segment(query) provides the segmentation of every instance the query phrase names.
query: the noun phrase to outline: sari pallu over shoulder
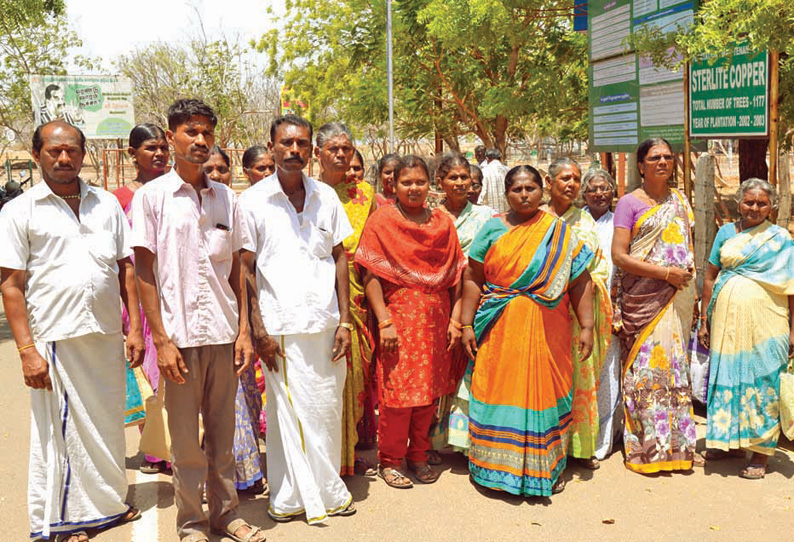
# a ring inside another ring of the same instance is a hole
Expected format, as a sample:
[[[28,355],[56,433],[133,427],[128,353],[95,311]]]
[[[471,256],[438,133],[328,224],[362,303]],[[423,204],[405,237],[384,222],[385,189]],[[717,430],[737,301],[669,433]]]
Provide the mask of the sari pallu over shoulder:
[[[517,296],[524,295],[545,307],[552,309],[557,307],[567,289],[569,278],[578,277],[586,268],[593,256],[592,252],[572,236],[570,227],[564,222],[540,211],[538,218],[516,227],[503,235],[489,250],[483,263],[488,279],[485,285],[481,303],[473,324],[476,340],[480,343],[490,327],[499,317],[509,302]],[[528,264],[516,262],[516,254],[535,254]],[[512,273],[515,278],[515,265],[526,266],[515,280],[508,276]]]
[[[722,267],[714,286],[708,310],[709,320],[720,291],[731,278],[738,275],[753,280],[772,293],[783,295],[794,295],[794,251],[790,234],[786,230],[765,220],[762,224],[740,233],[725,242],[720,252],[720,262]]]
[[[378,277],[403,287],[434,291],[448,289],[457,283],[467,262],[461,250],[454,224],[439,210],[434,210],[428,222],[420,225],[405,219],[396,206],[383,206],[371,215],[364,228],[355,258],[356,265],[368,269]]]
[[[690,334],[692,313],[696,296],[694,279],[685,289],[677,290],[666,281],[621,272],[618,287],[618,297],[624,396],[626,465],[629,470],[642,473],[688,469],[692,468],[696,439],[695,425],[692,417],[691,386],[686,348]],[[639,219],[632,232],[630,255],[643,261],[665,267],[694,268],[691,240],[692,211],[679,191],[672,190],[670,196],[662,203],[646,211]]]

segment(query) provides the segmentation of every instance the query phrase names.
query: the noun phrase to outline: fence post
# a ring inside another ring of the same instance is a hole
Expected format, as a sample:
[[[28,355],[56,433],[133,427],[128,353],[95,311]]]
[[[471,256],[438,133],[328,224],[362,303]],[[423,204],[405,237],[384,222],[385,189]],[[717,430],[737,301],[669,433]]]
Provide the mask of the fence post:
[[[778,175],[779,205],[777,221],[777,225],[787,229],[791,218],[792,203],[789,155],[788,151],[783,151],[778,156]]]
[[[627,172],[627,178],[626,193],[630,193],[641,186],[643,181],[639,174],[637,159],[637,153],[627,153],[627,162],[626,166]]]
[[[698,158],[696,167],[694,199],[695,229],[694,228],[695,260],[698,278],[698,290],[702,291],[702,281],[704,277],[711,246],[716,235],[714,192],[715,162],[714,157],[706,152]]]

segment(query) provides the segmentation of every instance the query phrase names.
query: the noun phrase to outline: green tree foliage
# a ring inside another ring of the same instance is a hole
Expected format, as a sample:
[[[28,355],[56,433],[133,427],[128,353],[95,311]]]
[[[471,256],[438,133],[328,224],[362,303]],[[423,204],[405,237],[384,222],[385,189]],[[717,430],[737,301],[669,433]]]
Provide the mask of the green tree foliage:
[[[235,145],[247,145],[266,141],[270,122],[277,112],[279,96],[277,83],[265,74],[236,42],[226,37],[210,40],[203,34],[184,43],[156,43],[119,58],[116,63],[120,73],[131,79],[135,93],[134,101],[137,122],[153,122],[162,126],[166,124],[166,110],[176,99],[189,97],[203,100],[214,108],[219,120],[216,130],[217,143],[222,146]]]
[[[505,149],[509,139],[539,133],[541,126],[565,131],[572,137],[582,137],[586,132],[587,90],[586,67],[586,37],[571,31],[572,0],[403,0],[393,2],[393,31],[396,128],[403,137],[427,137],[437,130],[450,147],[457,148],[459,135],[474,134],[487,145]],[[311,0],[290,0],[284,20],[256,44],[260,50],[269,52],[271,73],[283,73],[287,85],[310,103],[312,120],[319,123],[338,117],[361,131],[376,125],[382,129],[387,117],[386,62],[386,0],[330,0],[322,3]]]
[[[75,66],[89,69],[92,63],[89,59],[77,55],[69,56],[70,49],[81,46],[81,42],[76,33],[69,28],[63,9],[63,1],[12,0],[4,0],[0,13],[0,126],[11,129],[24,145],[29,146],[33,128],[33,113],[28,75],[58,75],[66,73],[66,58],[70,59]]]
[[[780,52],[780,116],[783,126],[794,127],[794,98],[791,91],[794,87],[794,3],[789,0],[703,0],[695,18],[695,23],[688,29],[664,34],[657,30],[638,34],[633,39],[638,50],[650,55],[655,61],[670,64],[677,62],[670,54],[671,46],[687,61],[707,55],[720,55],[730,50],[730,46],[737,42],[748,41],[752,48],[761,51],[767,50]],[[794,133],[789,130],[787,137],[789,144]]]

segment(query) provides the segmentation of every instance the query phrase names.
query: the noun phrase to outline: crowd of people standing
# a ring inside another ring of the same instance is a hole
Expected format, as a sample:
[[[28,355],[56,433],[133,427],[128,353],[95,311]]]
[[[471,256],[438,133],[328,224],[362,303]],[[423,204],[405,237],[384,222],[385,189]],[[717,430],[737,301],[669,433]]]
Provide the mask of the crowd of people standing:
[[[31,537],[72,542],[88,541],[88,530],[136,520],[141,512],[126,501],[124,462],[125,370],[141,366],[155,393],[163,387],[171,442],[170,457],[144,456],[143,473],[173,472],[179,541],[202,542],[212,531],[242,542],[263,542],[264,532],[238,515],[238,491],[269,492],[268,516],[277,523],[303,516],[311,524],[357,512],[342,476],[371,475],[400,490],[438,481],[442,448],[467,455],[472,483],[517,495],[548,497],[564,490],[568,460],[592,470],[623,441],[626,468],[634,472],[685,471],[709,461],[752,452],[740,476],[762,479],[779,435],[779,381],[793,346],[794,245],[788,232],[768,222],[777,200],[773,186],[757,178],[742,183],[737,199],[741,220],[721,227],[712,249],[697,317],[693,317],[697,297],[692,238],[694,219],[688,200],[670,184],[674,165],[671,145],[661,138],[644,141],[637,150],[642,186],[618,199],[611,174],[561,157],[543,174],[531,165],[503,166],[499,150],[477,148],[479,167],[455,152],[427,161],[418,156],[385,155],[378,164],[375,187],[364,179],[365,163],[344,123],[328,123],[316,131],[305,119],[287,114],[274,120],[267,146],[250,147],[243,155],[243,170],[252,185],[238,195],[232,190],[230,157],[214,144],[215,112],[199,100],[179,100],[169,108],[167,131],[148,123],[133,128],[128,148],[139,175],[112,196],[79,179],[86,141],[78,128],[56,120],[37,127],[32,146],[44,180],[0,213],[0,235],[10,247],[0,254],[3,300],[32,398],[29,504]],[[693,323],[699,342],[711,348],[706,451],[697,453],[688,352]],[[356,449],[378,443],[378,465],[367,464]],[[314,154],[321,166],[317,180],[303,172]],[[434,206],[427,199],[433,181],[444,195]],[[266,469],[258,450],[261,435],[266,439]]]

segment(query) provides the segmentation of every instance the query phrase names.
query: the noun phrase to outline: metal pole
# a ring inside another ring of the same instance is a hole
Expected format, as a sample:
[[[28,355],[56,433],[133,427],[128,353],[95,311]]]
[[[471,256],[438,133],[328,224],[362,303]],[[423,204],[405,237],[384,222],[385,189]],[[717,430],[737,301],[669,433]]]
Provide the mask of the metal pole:
[[[393,75],[392,40],[392,23],[391,0],[387,0],[387,68],[388,90],[389,127],[389,139],[390,145],[389,152],[394,153],[394,111],[393,88]]]

